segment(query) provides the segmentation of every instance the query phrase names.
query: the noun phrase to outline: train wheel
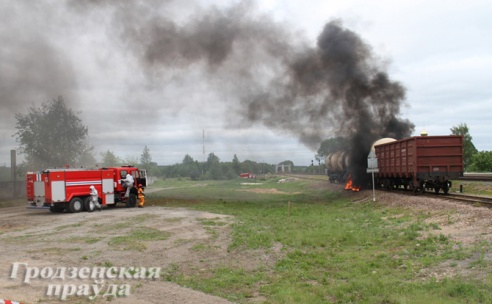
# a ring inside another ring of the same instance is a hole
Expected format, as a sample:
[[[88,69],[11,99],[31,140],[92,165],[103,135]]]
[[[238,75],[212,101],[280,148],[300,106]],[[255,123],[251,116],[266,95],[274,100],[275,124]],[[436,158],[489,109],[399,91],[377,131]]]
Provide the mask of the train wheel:
[[[434,190],[436,194],[438,194],[440,190],[440,188],[439,187],[435,187]]]
[[[390,184],[388,180],[383,180],[382,183],[381,188],[385,189],[386,190],[390,190]]]
[[[448,194],[449,190],[449,186],[448,182],[445,182],[442,189],[443,189],[444,194]]]
[[[68,211],[72,213],[74,213],[79,212],[83,210],[83,203],[81,199],[77,197],[75,197],[71,199],[68,205]]]
[[[390,191],[395,189],[395,184],[394,180],[390,180],[388,187],[388,191],[389,189]]]

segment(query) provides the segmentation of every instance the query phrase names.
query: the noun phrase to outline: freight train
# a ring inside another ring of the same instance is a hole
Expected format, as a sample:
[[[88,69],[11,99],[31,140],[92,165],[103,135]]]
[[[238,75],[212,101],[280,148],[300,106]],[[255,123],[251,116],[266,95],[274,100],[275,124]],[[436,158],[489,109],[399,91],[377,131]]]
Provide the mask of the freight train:
[[[377,188],[394,189],[399,188],[410,189],[415,192],[424,192],[429,189],[437,193],[441,192],[448,193],[452,185],[451,180],[462,177],[464,169],[463,159],[464,155],[463,146],[464,137],[459,135],[431,136],[422,135],[396,140],[389,138],[380,139],[373,144],[371,148],[377,158],[378,170],[375,174],[374,185]],[[325,160],[328,170],[328,178],[330,182],[348,183],[353,170],[361,172],[360,168],[354,168],[348,152],[339,151],[328,155]],[[369,178],[359,178],[359,180],[372,180]]]

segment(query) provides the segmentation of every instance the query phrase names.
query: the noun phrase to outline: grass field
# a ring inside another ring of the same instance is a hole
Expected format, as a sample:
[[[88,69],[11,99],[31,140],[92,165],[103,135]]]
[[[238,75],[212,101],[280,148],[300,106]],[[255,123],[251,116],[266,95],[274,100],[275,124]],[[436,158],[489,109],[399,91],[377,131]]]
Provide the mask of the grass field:
[[[481,195],[492,196],[492,182],[472,181],[453,181],[453,185],[454,191],[459,191],[460,187],[461,184],[463,188],[463,193],[469,194],[472,195]]]
[[[237,265],[225,262],[205,271],[186,271],[176,264],[166,270],[165,280],[173,282],[238,302],[293,303],[492,303],[492,281],[490,255],[491,244],[486,241],[467,247],[442,234],[438,224],[426,221],[430,215],[406,209],[396,209],[374,204],[370,201],[353,203],[338,193],[330,192],[316,180],[294,180],[279,182],[280,177],[273,177],[255,184],[245,184],[247,180],[213,181],[166,180],[157,182],[151,188],[165,188],[165,190],[147,194],[146,205],[185,207],[234,216],[235,220],[231,227],[232,239],[227,250],[232,253],[259,253],[273,258],[252,267]],[[439,279],[421,274],[421,269],[431,269],[445,263],[453,267],[465,259],[473,259],[470,268],[477,269],[481,276],[460,275]],[[201,224],[211,228],[222,223],[211,220]],[[210,250],[206,245],[199,245],[192,250]]]

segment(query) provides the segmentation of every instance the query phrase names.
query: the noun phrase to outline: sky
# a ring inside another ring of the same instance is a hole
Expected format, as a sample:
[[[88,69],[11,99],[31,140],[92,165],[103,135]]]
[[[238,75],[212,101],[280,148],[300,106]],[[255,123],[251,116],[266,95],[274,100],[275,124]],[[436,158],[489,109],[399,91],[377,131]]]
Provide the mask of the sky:
[[[0,165],[10,166],[10,150],[19,148],[15,138],[16,113],[26,114],[28,108],[62,96],[69,107],[77,112],[88,129],[88,143],[94,146],[97,160],[103,152],[110,151],[121,157],[139,157],[147,145],[153,160],[162,166],[181,162],[186,154],[201,162],[212,152],[223,161],[231,161],[235,153],[241,162],[247,159],[274,164],[291,159],[295,165],[310,165],[322,140],[341,135],[357,135],[359,141],[371,141],[377,137],[418,135],[423,129],[431,135],[448,135],[451,127],[466,123],[478,151],[491,151],[492,77],[492,6],[489,1],[383,1],[277,0],[257,1],[196,1],[150,0],[146,1],[0,0]],[[395,123],[403,131],[387,130]]]

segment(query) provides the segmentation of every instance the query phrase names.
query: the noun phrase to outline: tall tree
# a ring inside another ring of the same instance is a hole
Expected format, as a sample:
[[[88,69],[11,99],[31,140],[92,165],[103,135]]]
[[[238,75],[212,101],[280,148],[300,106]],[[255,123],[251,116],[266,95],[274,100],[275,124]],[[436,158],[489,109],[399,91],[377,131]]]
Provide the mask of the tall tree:
[[[219,180],[223,179],[223,175],[220,160],[220,158],[213,153],[210,153],[207,159],[207,165],[208,171],[207,173],[211,179],[218,180]]]
[[[107,152],[102,153],[102,160],[101,165],[104,167],[114,167],[119,166],[122,162],[122,160],[111,151],[109,150],[105,151]]]
[[[97,163],[93,153],[94,153],[94,149],[93,147],[89,147],[85,149],[84,149],[81,154],[77,162],[78,167],[79,166],[86,167],[94,167]]]
[[[149,150],[146,144],[141,155],[140,159],[140,163],[143,168],[147,170],[150,170],[151,165],[152,161],[152,158],[150,152],[150,148]]]
[[[236,154],[235,153],[232,162],[232,168],[235,174],[238,175],[241,173],[241,165],[238,158]]]
[[[246,160],[241,163],[241,172],[244,173],[258,173],[258,164],[255,162],[251,160]]]
[[[59,97],[49,102],[44,103],[39,107],[32,106],[28,110],[27,114],[16,113],[15,117],[17,121],[16,126],[17,131],[14,135],[20,146],[20,152],[26,155],[26,161],[30,167],[39,168],[68,165],[75,165],[77,161],[86,150],[87,145],[86,140],[88,132],[88,128],[82,124],[82,120],[78,116],[79,112],[75,112],[71,109],[67,107],[62,97]]]
[[[178,170],[179,176],[184,176],[182,177],[188,176],[193,180],[195,180],[199,179],[201,173],[200,166],[190,155],[186,154],[184,158],[183,159],[182,164],[180,164]]]
[[[194,163],[194,159],[189,155],[187,153],[183,159],[182,164],[185,164],[186,165]]]
[[[124,165],[138,166],[139,164],[139,157],[135,155],[130,154],[126,154],[122,159],[123,166]]]
[[[481,172],[491,172],[492,170],[492,151],[481,151],[472,156],[472,164],[470,165],[470,169],[474,171]]]
[[[347,150],[349,146],[349,142],[347,139],[340,137],[335,137],[337,138],[332,138],[325,140],[320,143],[320,146],[315,157],[317,160],[321,160],[325,158],[328,154],[338,151],[343,150]]]
[[[473,155],[474,155],[479,152],[478,151],[472,142],[472,137],[469,132],[469,129],[466,123],[462,123],[457,126],[455,126],[450,129],[453,135],[460,135],[464,136],[464,163],[465,169],[466,171],[469,167],[471,163]]]

